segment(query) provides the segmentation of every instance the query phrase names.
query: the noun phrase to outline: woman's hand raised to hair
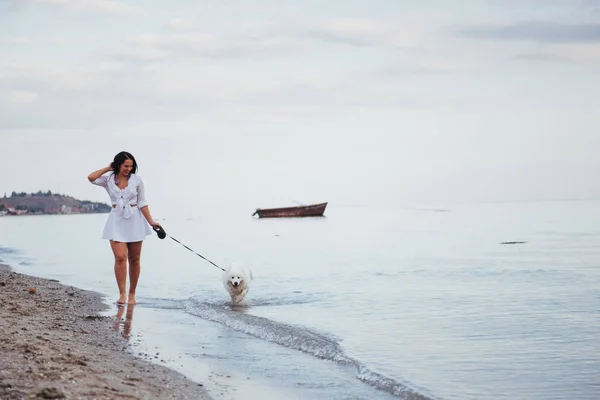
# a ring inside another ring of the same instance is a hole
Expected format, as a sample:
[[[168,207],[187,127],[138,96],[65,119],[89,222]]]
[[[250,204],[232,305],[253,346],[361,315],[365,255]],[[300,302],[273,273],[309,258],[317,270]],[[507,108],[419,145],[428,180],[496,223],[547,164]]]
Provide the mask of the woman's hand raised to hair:
[[[101,176],[108,172],[112,171],[112,165],[113,163],[111,162],[108,167],[105,167],[96,171],[92,172],[89,176],[88,174],[88,180],[93,183],[93,182]]]

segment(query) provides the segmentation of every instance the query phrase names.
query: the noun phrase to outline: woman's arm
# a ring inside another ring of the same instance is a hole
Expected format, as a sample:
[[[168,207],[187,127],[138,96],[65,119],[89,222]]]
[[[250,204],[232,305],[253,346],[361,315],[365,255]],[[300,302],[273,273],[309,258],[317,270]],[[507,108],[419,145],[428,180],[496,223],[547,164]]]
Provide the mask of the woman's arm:
[[[146,198],[145,191],[145,187],[142,179],[138,177],[139,181],[137,188],[137,205],[140,210],[147,221],[152,227],[160,227],[160,224],[154,221],[151,215]]]
[[[112,171],[112,162],[111,162],[108,167],[103,168],[93,172],[88,176],[88,180],[93,183],[96,180],[101,176],[106,173],[110,171]]]
[[[154,221],[152,217],[148,206],[143,206],[140,210],[145,218],[152,227],[160,227],[161,225],[157,222]]]

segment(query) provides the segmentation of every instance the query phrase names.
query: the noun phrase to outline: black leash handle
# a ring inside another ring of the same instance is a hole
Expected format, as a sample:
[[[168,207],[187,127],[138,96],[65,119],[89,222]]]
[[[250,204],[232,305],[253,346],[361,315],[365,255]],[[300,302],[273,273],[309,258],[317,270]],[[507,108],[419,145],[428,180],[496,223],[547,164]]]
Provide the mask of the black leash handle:
[[[154,231],[156,231],[157,234],[160,239],[164,239],[167,235],[168,236],[173,240],[181,245],[198,256],[205,260],[216,267],[223,271],[225,271],[225,270],[206,258],[182,243],[178,240],[171,236],[166,234],[165,230],[160,226],[155,226],[157,227],[152,227]]]

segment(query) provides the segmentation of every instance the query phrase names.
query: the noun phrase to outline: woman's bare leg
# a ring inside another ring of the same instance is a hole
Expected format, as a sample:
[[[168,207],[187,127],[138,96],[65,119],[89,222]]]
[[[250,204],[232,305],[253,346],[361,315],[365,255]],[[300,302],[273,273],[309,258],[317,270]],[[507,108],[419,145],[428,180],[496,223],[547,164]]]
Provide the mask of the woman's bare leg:
[[[142,241],[137,242],[128,243],[129,277],[129,283],[128,304],[136,304],[135,294],[137,285],[141,270],[140,262],[141,256],[142,245]]]
[[[128,248],[126,243],[120,242],[116,242],[111,240],[110,243],[114,256],[115,260],[114,269],[116,279],[119,291],[119,298],[118,303],[125,304],[126,300],[126,288],[127,268]]]

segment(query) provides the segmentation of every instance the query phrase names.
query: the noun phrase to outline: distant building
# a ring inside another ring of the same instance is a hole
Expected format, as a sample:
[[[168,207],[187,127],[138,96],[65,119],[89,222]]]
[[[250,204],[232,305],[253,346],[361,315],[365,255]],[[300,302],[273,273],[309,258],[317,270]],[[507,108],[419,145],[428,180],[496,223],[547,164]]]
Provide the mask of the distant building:
[[[28,214],[28,210],[17,210],[14,208],[8,208],[7,211],[9,215],[23,215]]]
[[[85,204],[81,206],[81,212],[92,212],[96,210],[97,209],[97,205],[95,204]]]

